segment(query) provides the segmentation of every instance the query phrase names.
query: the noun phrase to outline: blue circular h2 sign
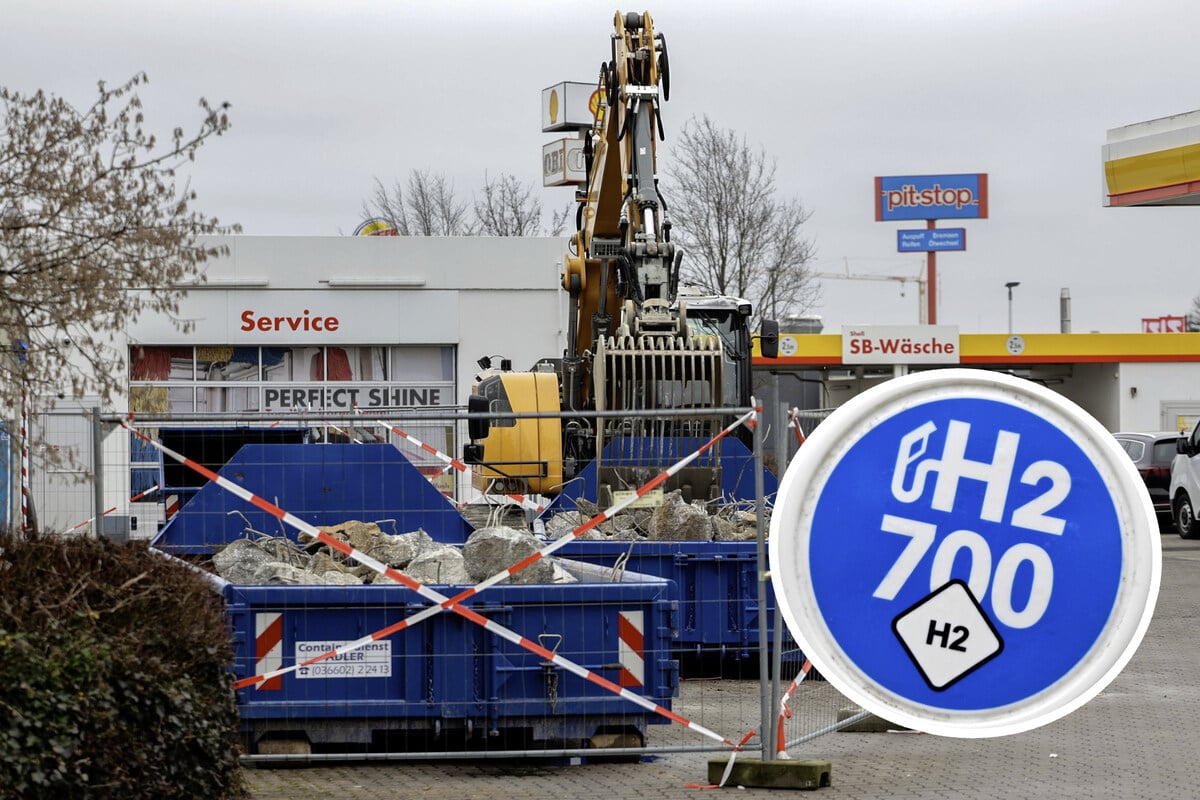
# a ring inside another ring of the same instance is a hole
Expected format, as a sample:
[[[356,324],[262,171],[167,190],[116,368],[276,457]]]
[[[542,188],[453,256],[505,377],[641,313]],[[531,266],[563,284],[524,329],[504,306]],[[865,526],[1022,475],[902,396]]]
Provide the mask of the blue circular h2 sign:
[[[975,370],[937,370],[897,379],[852,400],[815,430],[788,469],[771,522],[772,577],[781,609],[808,656],[843,693],[884,718],[936,734],[986,736],[1026,730],[1068,713],[1099,691],[1131,657],[1152,614],[1160,567],[1156,521],[1133,465],[1100,424],[1064,398],[1027,381]]]

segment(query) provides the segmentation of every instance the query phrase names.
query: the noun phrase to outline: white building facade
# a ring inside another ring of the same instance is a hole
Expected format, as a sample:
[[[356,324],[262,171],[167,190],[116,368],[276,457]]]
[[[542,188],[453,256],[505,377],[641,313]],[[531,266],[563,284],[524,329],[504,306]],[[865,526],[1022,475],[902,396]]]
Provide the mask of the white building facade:
[[[205,282],[190,289],[180,308],[180,320],[145,316],[129,329],[131,409],[136,412],[200,414],[318,409],[334,412],[389,407],[450,406],[465,404],[480,356],[504,356],[519,368],[562,353],[566,298],[559,286],[564,240],[550,238],[386,237],[228,237],[229,255],[205,263]]]
[[[147,417],[202,418],[209,426],[277,412],[285,423],[301,414],[366,415],[404,409],[452,409],[465,405],[482,357],[510,360],[515,369],[527,369],[539,359],[561,357],[565,340],[567,296],[561,288],[561,265],[567,241],[557,238],[417,237],[372,236],[306,237],[233,236],[215,239],[229,254],[204,263],[204,281],[188,289],[175,319],[144,315],[125,332],[129,355],[126,406],[103,411]],[[158,482],[162,474],[156,453],[120,431],[109,431],[102,445],[104,507],[128,505],[128,499]],[[62,470],[34,476],[31,487],[42,530],[64,530],[90,515],[89,488]],[[52,445],[92,453],[89,428],[75,410],[68,425],[61,414],[48,434]],[[457,448],[462,445],[444,424],[434,448]]]

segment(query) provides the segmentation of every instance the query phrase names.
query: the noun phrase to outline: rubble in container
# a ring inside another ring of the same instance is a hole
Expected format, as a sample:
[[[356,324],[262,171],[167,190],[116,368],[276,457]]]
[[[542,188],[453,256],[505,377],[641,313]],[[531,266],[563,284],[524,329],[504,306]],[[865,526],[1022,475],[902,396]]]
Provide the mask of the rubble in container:
[[[661,504],[655,508],[629,508],[578,537],[583,540],[660,541],[749,541],[757,538],[757,514],[738,505],[719,506],[699,500],[687,503],[677,489],[666,494]],[[600,507],[580,497],[575,502],[578,510],[559,513],[545,523],[546,536],[554,540],[567,535],[602,511]]]
[[[464,561],[472,583],[477,583],[531,556],[541,548],[541,544],[537,538],[526,532],[506,527],[490,527],[475,531],[468,539],[463,548]],[[556,560],[543,558],[536,561],[510,577],[511,583],[556,583],[573,582],[573,578]]]
[[[318,526],[319,530],[423,584],[475,584],[506,569],[538,551],[542,545],[534,535],[511,527],[488,527],[474,532],[461,549],[452,545],[435,542],[423,529],[403,534],[386,534],[376,523],[351,520],[334,526]],[[284,537],[257,536],[233,541],[213,554],[212,564],[218,575],[232,583],[247,585],[337,585],[394,584],[398,582],[359,563],[301,531],[301,544]],[[515,584],[550,583],[573,583],[577,580],[554,558],[539,559],[503,582]]]

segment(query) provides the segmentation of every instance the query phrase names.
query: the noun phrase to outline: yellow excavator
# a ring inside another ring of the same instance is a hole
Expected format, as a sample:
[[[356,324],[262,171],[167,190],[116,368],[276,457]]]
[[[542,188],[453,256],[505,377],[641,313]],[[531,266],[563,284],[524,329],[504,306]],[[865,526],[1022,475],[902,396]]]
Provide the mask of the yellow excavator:
[[[659,105],[669,98],[670,78],[665,38],[656,32],[649,13],[616,13],[610,59],[601,66],[596,121],[582,144],[588,180],[578,194],[577,228],[566,256],[562,284],[569,298],[567,346],[561,359],[543,359],[530,372],[488,371],[478,380],[469,402],[472,416],[464,459],[475,465],[476,487],[486,492],[558,494],[590,465],[596,466],[587,492],[595,502],[610,503],[613,491],[635,488],[701,445],[729,423],[713,409],[749,405],[751,388],[751,304],[738,298],[704,295],[679,283],[682,251],[671,241],[668,208],[657,182],[657,141],[664,137]],[[720,457],[715,454],[678,473],[663,489],[681,488],[686,498],[714,499],[722,493]],[[773,356],[778,340],[778,325],[766,320],[760,341],[764,355]],[[542,418],[479,417],[484,412],[551,414]]]

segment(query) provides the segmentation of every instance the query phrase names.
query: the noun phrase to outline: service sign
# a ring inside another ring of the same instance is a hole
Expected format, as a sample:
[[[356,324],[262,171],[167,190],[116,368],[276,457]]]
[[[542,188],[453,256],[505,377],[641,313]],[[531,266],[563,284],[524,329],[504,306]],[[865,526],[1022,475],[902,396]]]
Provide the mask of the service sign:
[[[900,220],[961,219],[988,218],[988,177],[986,173],[967,174],[875,177],[875,209],[877,221]]]
[[[1161,554],[1155,514],[1133,464],[1102,426],[1070,401],[1039,385],[999,373],[954,368],[928,371],[891,380],[847,402],[814,430],[786,471],[770,526],[771,576],[781,611],[805,654],[839,691],[879,717],[924,732],[961,737],[997,736],[1032,729],[1069,713],[1102,690],[1131,658],[1150,621],[1160,584]]]
[[[958,326],[916,325],[912,326],[842,326],[842,364],[959,364],[961,351]]]

